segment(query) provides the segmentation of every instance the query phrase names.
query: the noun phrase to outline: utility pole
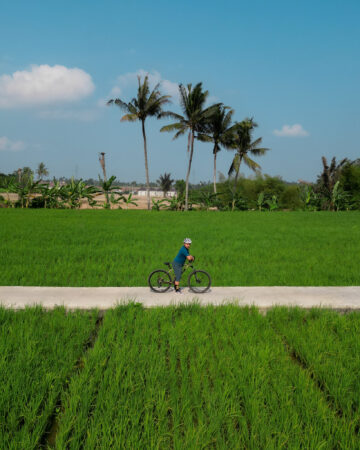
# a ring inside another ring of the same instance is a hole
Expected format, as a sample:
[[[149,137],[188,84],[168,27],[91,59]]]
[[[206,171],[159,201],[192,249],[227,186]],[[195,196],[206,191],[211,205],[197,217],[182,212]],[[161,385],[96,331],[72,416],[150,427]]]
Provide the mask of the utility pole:
[[[22,170],[20,167],[17,171],[18,177],[18,182],[20,183],[21,182],[21,178]]]

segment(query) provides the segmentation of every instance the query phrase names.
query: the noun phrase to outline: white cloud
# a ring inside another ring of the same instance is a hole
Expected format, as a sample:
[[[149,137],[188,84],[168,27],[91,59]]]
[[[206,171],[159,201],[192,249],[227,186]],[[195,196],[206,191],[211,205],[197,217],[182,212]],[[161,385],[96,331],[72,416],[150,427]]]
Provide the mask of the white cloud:
[[[21,141],[13,141],[8,138],[4,136],[0,138],[0,151],[19,151],[24,149],[25,147],[25,143]]]
[[[161,83],[160,91],[165,95],[169,95],[173,97],[173,101],[178,102],[179,100],[179,92],[178,83],[173,82],[169,80],[162,78],[160,73],[154,70],[151,72],[146,71],[142,69],[137,70],[139,71],[123,74],[125,75],[121,75],[117,78],[116,85],[112,89],[109,97],[117,97],[130,87],[137,87],[138,82],[136,77],[140,76],[143,80],[146,75],[148,75],[149,85],[152,90],[156,84]]]
[[[46,65],[33,65],[30,70],[17,71],[10,75],[4,75],[0,76],[0,108],[11,108],[31,106],[47,105],[62,102],[70,102],[78,100],[89,95],[93,92],[95,87],[89,74],[82,70],[77,68],[69,68],[59,65],[52,66]]]
[[[284,125],[281,130],[275,130],[274,129],[273,134],[280,137],[304,137],[310,135],[307,131],[303,129],[302,125],[298,124],[295,124],[291,126],[289,125]]]

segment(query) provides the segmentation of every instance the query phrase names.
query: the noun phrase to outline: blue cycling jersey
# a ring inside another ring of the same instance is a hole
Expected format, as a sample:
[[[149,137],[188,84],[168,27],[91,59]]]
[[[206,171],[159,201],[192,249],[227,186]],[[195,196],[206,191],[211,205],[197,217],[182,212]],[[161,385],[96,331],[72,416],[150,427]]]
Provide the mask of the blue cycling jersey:
[[[189,250],[184,246],[182,246],[177,255],[174,259],[174,262],[179,264],[184,265],[185,262],[189,254]]]

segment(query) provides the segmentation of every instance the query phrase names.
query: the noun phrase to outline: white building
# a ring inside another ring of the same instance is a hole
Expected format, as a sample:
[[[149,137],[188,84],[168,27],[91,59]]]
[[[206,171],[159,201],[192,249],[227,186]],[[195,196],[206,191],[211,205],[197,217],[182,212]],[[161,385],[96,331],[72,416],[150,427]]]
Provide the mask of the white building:
[[[150,197],[164,197],[164,192],[160,190],[150,190]],[[136,195],[140,197],[145,197],[147,196],[147,192],[148,191],[144,190],[133,191],[133,195]],[[176,196],[176,191],[171,190],[166,193],[166,197],[172,197]]]

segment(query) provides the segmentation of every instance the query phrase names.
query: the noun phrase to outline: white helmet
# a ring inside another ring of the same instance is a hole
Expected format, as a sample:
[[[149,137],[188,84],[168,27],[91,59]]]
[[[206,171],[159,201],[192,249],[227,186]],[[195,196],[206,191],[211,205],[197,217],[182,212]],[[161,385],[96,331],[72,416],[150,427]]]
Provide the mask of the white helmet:
[[[191,244],[192,242],[193,241],[189,238],[185,238],[183,242],[185,243],[183,244]]]

